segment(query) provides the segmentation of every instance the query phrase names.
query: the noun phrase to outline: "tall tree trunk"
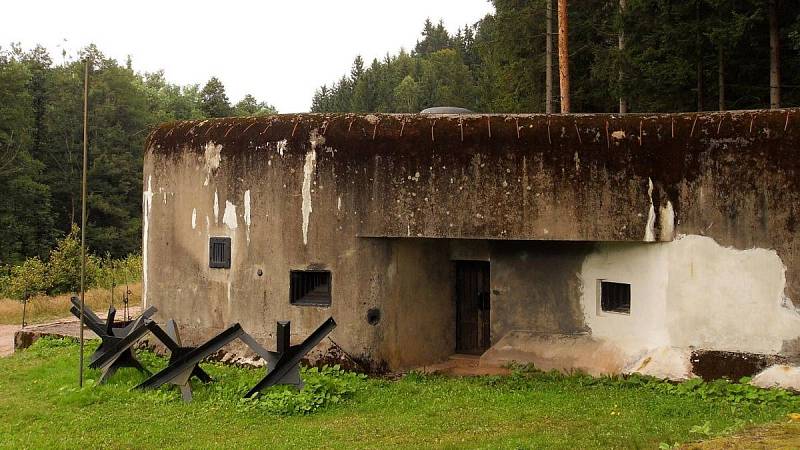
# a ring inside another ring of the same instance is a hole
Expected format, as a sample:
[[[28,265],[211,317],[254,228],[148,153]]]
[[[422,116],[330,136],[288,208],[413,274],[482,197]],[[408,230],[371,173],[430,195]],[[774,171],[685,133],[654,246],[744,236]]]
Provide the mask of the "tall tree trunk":
[[[558,26],[559,66],[559,72],[561,107],[561,113],[569,113],[571,109],[570,94],[569,56],[568,41],[568,34],[567,0],[558,0]]]
[[[724,67],[725,63],[724,52],[721,46],[718,50],[718,83],[719,91],[718,95],[719,103],[718,111],[725,111],[725,80]]]
[[[704,100],[704,77],[703,54],[703,46],[701,22],[701,2],[697,0],[696,5],[695,26],[696,24],[696,56],[697,100],[697,111],[702,111],[705,109]]]
[[[545,60],[546,68],[545,78],[546,76],[545,85],[546,90],[545,95],[545,112],[549,114],[553,112],[553,44],[552,40],[553,32],[553,0],[546,0],[546,49]]]
[[[769,0],[769,25],[770,29],[769,33],[770,37],[770,109],[780,108],[781,102],[781,93],[780,54],[780,33],[778,11],[778,0]]]
[[[705,109],[704,100],[704,69],[703,65],[702,56],[699,56],[697,60],[697,111],[702,111]]]
[[[619,107],[619,112],[623,114],[628,112],[628,102],[625,91],[624,80],[624,74],[623,65],[625,46],[624,21],[624,17],[627,5],[627,0],[619,0],[620,18],[620,28],[618,38],[618,47],[620,56],[619,79],[620,90]]]

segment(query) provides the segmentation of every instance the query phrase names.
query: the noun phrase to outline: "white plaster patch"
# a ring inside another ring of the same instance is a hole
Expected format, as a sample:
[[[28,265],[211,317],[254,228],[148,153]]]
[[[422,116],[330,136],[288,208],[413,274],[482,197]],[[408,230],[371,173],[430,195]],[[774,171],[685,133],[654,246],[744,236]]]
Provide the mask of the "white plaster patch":
[[[636,373],[648,376],[676,381],[683,381],[694,377],[692,370],[690,349],[679,349],[671,347],[662,347],[647,353],[636,361],[628,366],[624,371],[625,374]]]
[[[195,230],[196,228],[196,219],[197,213],[196,208],[193,208],[192,213],[191,219],[192,229]]]
[[[204,186],[208,186],[211,174],[219,168],[221,157],[222,145],[210,141],[205,145],[204,160],[204,169],[206,173],[206,177],[204,182]]]
[[[243,217],[246,227],[246,238],[249,245],[250,239],[250,232],[251,218],[250,214],[251,210],[251,201],[250,190],[246,190],[244,194],[244,217]]]
[[[236,205],[226,200],[225,210],[223,216],[223,223],[228,226],[229,229],[234,230],[238,227],[238,223],[236,209]]]
[[[642,352],[651,349],[670,346],[666,321],[666,311],[668,279],[668,255],[665,248],[667,244],[616,243],[597,244],[594,252],[587,256],[583,263],[580,277],[582,281],[582,303],[586,324],[591,330],[593,337],[608,340],[617,344],[626,355],[626,359],[640,356]],[[599,298],[600,290],[600,280],[630,284],[631,296],[630,314],[623,314],[601,311]]]
[[[215,224],[219,224],[219,200],[217,191],[215,189],[214,198],[213,209],[215,220]]]
[[[780,353],[784,342],[800,337],[800,314],[785,296],[786,268],[775,250],[757,249],[740,250],[721,246],[710,237],[692,235],[680,237],[668,245],[669,250],[668,323],[671,343],[683,347],[693,346],[702,349],[772,354]]]
[[[148,174],[147,189],[143,194],[143,238],[142,261],[143,265],[142,284],[142,302],[144,307],[147,307],[148,281],[148,251],[149,231],[150,213],[152,205],[153,194],[152,187],[152,176]]]
[[[308,238],[307,239],[310,216],[312,211],[311,196],[311,183],[316,163],[316,153],[314,148],[307,153],[303,170],[304,176],[302,187],[302,205],[301,209],[303,221],[302,222],[302,231],[304,244],[307,244]]]
[[[580,275],[582,282],[582,305],[586,323],[594,337],[615,342],[629,358],[663,347],[775,354],[780,352],[785,342],[800,337],[800,315],[790,300],[784,298],[785,267],[775,250],[757,249],[739,250],[721,246],[708,236],[680,236],[672,242],[653,244],[610,243],[598,245],[593,253],[585,258]],[[631,284],[631,301],[630,314],[620,314],[601,311],[599,298],[599,279]]]
[[[652,179],[648,178],[648,194],[649,202],[648,217],[646,225],[644,237],[644,241],[651,242],[655,241],[655,210],[653,202],[652,194],[653,190],[653,184]]]
[[[800,392],[800,367],[784,365],[773,365],[753,377],[750,384],[764,388],[779,388],[788,389],[796,392]]]
[[[278,152],[281,157],[283,156],[288,143],[289,142],[285,139],[281,140],[276,143],[276,148]]]
[[[312,130],[309,141],[311,145],[311,148],[306,155],[303,169],[302,198],[302,202],[301,211],[303,220],[302,223],[302,232],[304,245],[308,244],[308,229],[311,212],[313,211],[311,197],[311,186],[314,173],[316,166],[316,148],[320,145],[324,145],[325,140],[324,137],[319,135],[316,130]]]

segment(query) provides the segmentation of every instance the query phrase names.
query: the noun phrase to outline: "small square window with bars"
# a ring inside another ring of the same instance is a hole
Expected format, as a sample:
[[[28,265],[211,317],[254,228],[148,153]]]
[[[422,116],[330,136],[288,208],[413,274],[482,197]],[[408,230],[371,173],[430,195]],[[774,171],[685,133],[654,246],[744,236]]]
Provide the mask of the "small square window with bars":
[[[600,280],[601,293],[600,298],[601,310],[605,312],[609,312],[625,314],[630,314],[631,300],[631,284],[612,282]]]
[[[290,302],[292,305],[315,306],[331,306],[331,275],[330,271],[309,270],[305,271],[297,270],[290,271]]]
[[[231,267],[231,237],[211,237],[209,243],[209,268],[222,268],[226,269]]]

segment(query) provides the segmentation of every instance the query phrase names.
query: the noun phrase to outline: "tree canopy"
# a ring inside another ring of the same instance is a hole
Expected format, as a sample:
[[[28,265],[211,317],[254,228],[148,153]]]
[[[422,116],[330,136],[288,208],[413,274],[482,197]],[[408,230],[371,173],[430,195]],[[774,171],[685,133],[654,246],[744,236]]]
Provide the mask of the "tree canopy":
[[[0,247],[0,266],[18,263],[28,257],[46,258],[57,239],[69,233],[74,223],[80,222],[80,184],[82,161],[82,123],[84,59],[92,60],[89,91],[89,179],[87,240],[95,254],[119,257],[138,252],[141,246],[142,161],[144,140],[153,126],[166,121],[233,115],[255,115],[275,113],[274,107],[249,95],[232,107],[219,80],[212,77],[202,89],[198,85],[180,86],[167,82],[163,72],[136,73],[129,58],[124,64],[106,56],[94,45],[84,48],[77,56],[55,65],[47,50],[39,46],[26,51],[16,44],[0,50],[0,189],[4,194],[0,199],[0,226],[5,231],[6,244]]]
[[[570,0],[568,11],[572,110],[576,112],[617,112],[621,95],[625,97],[631,112],[652,112],[763,108],[770,107],[770,59],[768,2],[751,0],[627,0],[623,11],[618,0]],[[423,25],[421,37],[410,54],[403,50],[373,61],[366,69],[360,56],[348,76],[318,89],[312,100],[313,112],[411,112],[434,106],[459,106],[482,112],[541,112],[545,110],[547,3],[551,0],[492,0],[496,12],[451,34],[442,24],[427,20]],[[780,42],[783,106],[800,105],[800,3],[786,0],[777,2]],[[621,50],[617,40],[624,31],[626,45]]]

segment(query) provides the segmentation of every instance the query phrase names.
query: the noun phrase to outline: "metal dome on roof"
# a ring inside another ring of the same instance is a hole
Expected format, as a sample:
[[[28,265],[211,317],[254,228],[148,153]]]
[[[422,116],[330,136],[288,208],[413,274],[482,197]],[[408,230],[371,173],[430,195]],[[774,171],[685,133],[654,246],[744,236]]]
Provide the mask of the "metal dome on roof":
[[[470,110],[464,108],[458,107],[451,107],[445,106],[443,107],[435,107],[427,108],[421,111],[421,114],[474,114],[474,112]]]

